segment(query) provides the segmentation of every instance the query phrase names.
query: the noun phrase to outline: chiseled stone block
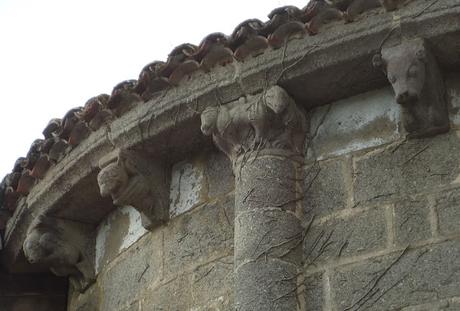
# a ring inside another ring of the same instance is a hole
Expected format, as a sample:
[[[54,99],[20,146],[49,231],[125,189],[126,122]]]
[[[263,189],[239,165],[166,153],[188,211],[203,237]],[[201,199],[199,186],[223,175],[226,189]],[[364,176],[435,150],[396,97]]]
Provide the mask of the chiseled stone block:
[[[204,177],[202,168],[191,162],[179,162],[172,167],[172,174],[170,190],[170,218],[177,216],[186,212],[203,201],[203,194],[202,196]]]
[[[233,249],[233,240],[234,232],[233,221],[234,217],[233,210],[234,203],[233,196],[229,196],[222,201],[202,206],[191,213],[172,219],[164,231],[164,236],[165,264],[165,274],[166,278],[179,274],[184,270],[208,260],[208,258],[220,256]]]
[[[452,190],[445,191],[436,195],[435,200],[435,208],[438,216],[439,232],[443,235],[448,235],[460,233],[460,189],[454,189]]]
[[[344,160],[334,160],[332,161],[325,161],[317,162],[309,166],[305,170],[305,177],[304,188],[305,192],[303,201],[305,213],[308,215],[323,216],[342,209],[346,207],[347,193],[346,183],[347,183],[346,175],[351,173],[351,169]]]
[[[355,264],[337,268],[331,279],[331,286],[335,304],[335,310],[356,310],[357,306],[362,310],[366,309],[376,311],[398,310],[405,307],[435,302],[448,298],[457,296],[460,283],[460,272],[458,265],[460,258],[460,241],[451,241],[414,250],[409,250],[368,260]]]
[[[162,237],[161,232],[155,231],[144,238],[134,245],[126,252],[119,256],[116,263],[108,270],[106,270],[99,274],[98,282],[102,290],[102,310],[123,310],[131,306],[140,296],[148,286],[152,286],[160,280],[162,276]]]
[[[430,215],[427,199],[413,200],[409,198],[405,198],[395,204],[394,215],[395,244],[403,246],[431,238]]]
[[[190,282],[191,274],[185,274],[179,276],[171,281],[161,285],[154,289],[147,291],[141,301],[141,311],[164,311],[168,310],[175,311],[190,310],[191,298],[191,280]]]
[[[148,232],[142,225],[140,213],[132,207],[128,206],[122,207],[124,208],[114,210],[98,227],[96,239],[95,260],[95,267],[96,273],[99,273],[105,266],[119,255],[123,251],[128,248]]]
[[[234,287],[233,260],[233,256],[229,256],[215,261],[211,263],[198,267],[193,271],[191,280],[192,288],[192,310],[200,311],[215,310],[227,311],[234,310]]]
[[[307,151],[308,158],[318,159],[322,159],[368,148],[374,147],[394,141],[400,138],[399,126],[400,118],[400,107],[395,103],[394,96],[390,88],[385,88],[380,90],[370,92],[342,100],[332,104],[332,106],[324,106],[317,109],[313,114],[310,126],[310,135],[316,134]]]
[[[320,225],[314,227],[307,233],[304,246],[304,255],[307,266],[315,266],[330,260],[335,260],[341,257],[348,257],[372,252],[384,249],[387,244],[388,234],[384,208],[378,208],[366,211],[344,218],[334,218]]]
[[[383,200],[403,194],[434,192],[441,187],[460,182],[460,158],[456,155],[460,154],[460,139],[456,131],[431,138],[410,140],[398,146],[386,149],[379,153],[372,153],[355,159],[354,184],[354,198],[356,202]]]
[[[305,290],[305,294],[304,294],[306,310],[325,310],[325,296],[324,281],[323,279],[325,274],[321,273],[317,273],[306,277],[304,283]]]
[[[221,152],[210,153],[206,161],[205,168],[205,175],[207,179],[208,191],[208,196],[211,198],[216,198],[226,194],[233,190],[235,186],[235,181],[234,176],[232,170],[232,166],[231,162],[226,155]]]

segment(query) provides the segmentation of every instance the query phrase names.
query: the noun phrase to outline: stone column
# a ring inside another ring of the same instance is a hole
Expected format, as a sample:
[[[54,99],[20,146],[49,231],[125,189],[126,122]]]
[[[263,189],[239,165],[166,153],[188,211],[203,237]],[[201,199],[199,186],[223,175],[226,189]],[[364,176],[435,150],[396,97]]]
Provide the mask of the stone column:
[[[242,311],[298,310],[298,289],[297,282],[302,266],[302,248],[303,232],[300,219],[296,208],[302,196],[297,188],[298,174],[302,159],[306,127],[305,117],[282,87],[274,86],[260,95],[244,98],[223,106],[208,108],[202,113],[202,130],[204,134],[213,136],[214,143],[231,159],[236,180],[235,207],[235,310]]]

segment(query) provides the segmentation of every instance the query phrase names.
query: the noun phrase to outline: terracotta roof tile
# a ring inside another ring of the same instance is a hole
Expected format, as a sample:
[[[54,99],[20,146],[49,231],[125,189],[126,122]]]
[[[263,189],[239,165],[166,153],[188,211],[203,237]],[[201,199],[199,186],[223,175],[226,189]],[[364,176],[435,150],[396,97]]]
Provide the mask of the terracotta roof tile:
[[[179,45],[170,52],[166,62],[155,61],[145,66],[140,73],[138,80],[130,80],[124,81],[115,86],[111,95],[102,94],[89,99],[84,106],[72,109],[61,119],[52,119],[43,131],[44,139],[38,139],[32,145],[26,157],[17,160],[11,173],[6,176],[0,184],[0,210],[13,211],[20,196],[27,195],[39,179],[43,178],[50,167],[64,157],[74,147],[83,141],[89,134],[115,118],[120,116],[136,105],[150,99],[158,93],[168,88],[178,85],[198,69],[207,72],[216,66],[222,66],[235,61],[243,62],[247,57],[256,57],[271,47],[275,49],[284,45],[288,40],[305,36],[308,32],[311,36],[321,31],[320,26],[332,20],[343,19],[345,23],[353,21],[358,14],[379,6],[379,0],[360,1],[356,0],[311,0],[302,10],[292,5],[278,8],[269,13],[266,23],[256,19],[247,20],[238,25],[230,36],[220,33],[213,33],[205,37],[199,46],[188,43]],[[396,1],[386,1],[385,9],[394,11]]]

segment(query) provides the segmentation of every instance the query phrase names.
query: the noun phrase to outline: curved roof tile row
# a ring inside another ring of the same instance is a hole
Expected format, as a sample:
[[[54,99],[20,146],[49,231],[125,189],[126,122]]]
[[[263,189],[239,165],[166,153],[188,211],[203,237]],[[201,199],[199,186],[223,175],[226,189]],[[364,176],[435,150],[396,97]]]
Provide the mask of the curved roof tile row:
[[[208,73],[214,66],[224,66],[235,61],[243,62],[250,57],[256,57],[269,49],[277,49],[283,47],[290,39],[319,34],[322,25],[332,20],[343,20],[351,23],[357,15],[380,6],[380,0],[330,0],[311,0],[304,8],[300,9],[294,6],[286,6],[275,9],[269,14],[266,23],[256,19],[246,20],[238,25],[230,36],[220,33],[213,33],[205,37],[198,46],[188,43],[179,45],[171,51],[166,61],[154,61],[143,68],[138,79],[124,81],[115,86],[111,94],[102,94],[89,99],[84,106],[69,110],[62,119],[52,119],[43,131],[44,138],[35,140],[26,156],[17,160],[11,173],[5,176],[0,185],[0,209],[10,214],[15,210],[18,199],[27,195],[35,184],[45,176],[46,172],[92,132],[114,119],[119,117],[136,104],[148,101],[157,93],[167,88],[177,86],[194,72],[200,70]],[[387,4],[393,1],[384,1],[387,11],[397,8]]]

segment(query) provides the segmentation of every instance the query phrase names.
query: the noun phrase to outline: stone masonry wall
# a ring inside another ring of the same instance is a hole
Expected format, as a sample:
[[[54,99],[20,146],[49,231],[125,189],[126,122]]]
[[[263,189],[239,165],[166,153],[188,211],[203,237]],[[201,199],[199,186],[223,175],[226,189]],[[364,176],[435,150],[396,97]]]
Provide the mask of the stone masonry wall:
[[[460,79],[452,77],[448,81],[452,128],[449,133],[425,139],[404,140],[398,133],[399,111],[393,100],[390,90],[382,90],[355,97],[320,109],[314,113],[311,132],[316,134],[310,149],[305,170],[305,200],[307,231],[304,247],[306,276],[304,286],[307,310],[355,311],[360,310],[460,310],[460,161],[458,155],[460,151],[460,132],[458,126],[458,106],[460,102]]]
[[[234,183],[230,164],[223,154],[213,150],[176,164],[172,168],[172,177],[170,193],[170,212],[171,220],[166,225],[149,232],[142,227],[139,213],[129,206],[115,211],[99,226],[95,243],[95,249],[97,281],[85,293],[69,292],[69,310],[87,311],[92,310],[213,310],[232,310],[233,302],[233,253]]]
[[[460,75],[447,78],[452,128],[448,133],[429,138],[405,140],[401,133],[400,112],[390,88],[381,89],[318,108],[311,112],[310,140],[304,170],[304,226],[307,233],[304,243],[305,279],[299,290],[306,296],[298,305],[305,310],[355,311],[360,310],[460,310],[460,156]],[[107,310],[114,311],[178,310],[233,310],[233,241],[234,219],[234,181],[229,160],[216,149],[194,155],[172,167],[170,198],[170,222],[150,233],[141,227],[139,214],[130,207],[117,209],[100,224],[95,240],[97,282],[82,294],[70,291],[68,301],[69,311]]]

